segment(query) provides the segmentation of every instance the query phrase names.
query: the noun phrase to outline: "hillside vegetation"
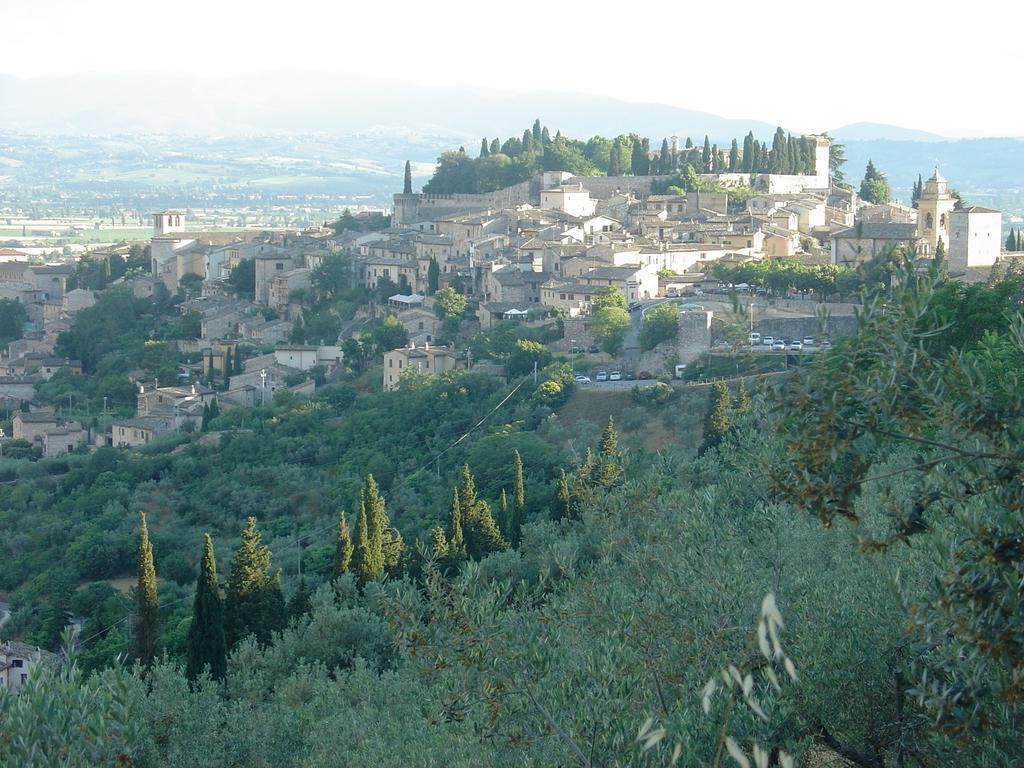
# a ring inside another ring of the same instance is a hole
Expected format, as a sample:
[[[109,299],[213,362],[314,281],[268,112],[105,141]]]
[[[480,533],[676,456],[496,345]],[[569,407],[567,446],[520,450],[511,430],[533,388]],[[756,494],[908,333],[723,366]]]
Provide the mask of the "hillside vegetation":
[[[1013,266],[988,286],[948,282],[939,265],[919,273],[910,254],[887,250],[873,261],[859,331],[790,376],[773,377],[757,393],[717,383],[708,396],[700,450],[645,450],[637,434],[621,441],[615,420],[571,430],[552,413],[602,415],[612,405],[571,395],[566,371],[554,365],[535,388],[464,375],[416,382],[395,396],[329,389],[312,401],[282,401],[239,424],[218,416],[218,429],[237,428],[215,448],[154,446],[143,452],[72,457],[60,474],[32,473],[3,491],[4,528],[32,519],[4,556],[26,552],[7,576],[47,595],[31,574],[69,567],[86,553],[69,549],[70,531],[111,532],[106,546],[140,552],[133,665],[111,663],[119,633],[116,613],[89,628],[76,662],[54,663],[17,697],[0,697],[5,732],[26,736],[0,739],[0,763],[19,764],[29,752],[75,755],[65,764],[163,766],[794,765],[814,746],[859,766],[1016,766],[1024,759],[1019,737],[1024,667],[1023,464],[1024,272]],[[619,422],[665,419],[692,404],[665,388],[629,397]],[[277,573],[299,531],[317,534],[307,548],[305,580],[282,580]],[[163,607],[151,605],[150,544]],[[186,585],[205,551],[195,597]],[[137,533],[140,510],[149,514],[149,535]],[[217,532],[215,548],[199,539],[205,528]],[[97,638],[112,645],[104,658],[94,649]]]

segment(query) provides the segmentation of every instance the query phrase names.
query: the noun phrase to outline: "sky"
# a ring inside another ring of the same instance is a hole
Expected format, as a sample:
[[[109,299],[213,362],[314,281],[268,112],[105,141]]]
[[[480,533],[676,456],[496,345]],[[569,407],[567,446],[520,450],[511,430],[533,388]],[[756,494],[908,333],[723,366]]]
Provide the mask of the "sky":
[[[509,0],[457,0],[361,2],[298,0],[176,0],[164,4],[131,0],[5,0],[0,5],[5,33],[0,73],[29,78],[104,72],[175,72],[205,76],[307,70],[397,79],[427,85],[475,85],[522,92],[539,90],[595,93],[636,102],[656,102],[743,119],[755,119],[809,131],[857,122],[880,122],[951,136],[1024,136],[1024,108],[1009,82],[1018,82],[1024,67],[1024,46],[1011,43],[1024,22],[1024,4],[1009,1],[863,0],[839,4],[816,1],[699,3],[677,0],[641,5],[603,0]]]

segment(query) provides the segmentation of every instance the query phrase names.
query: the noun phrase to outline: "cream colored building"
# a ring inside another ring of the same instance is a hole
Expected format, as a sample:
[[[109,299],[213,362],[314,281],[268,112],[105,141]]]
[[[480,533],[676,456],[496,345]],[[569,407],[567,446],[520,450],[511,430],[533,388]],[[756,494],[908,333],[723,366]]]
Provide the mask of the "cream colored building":
[[[45,663],[53,658],[52,654],[37,647],[14,641],[6,640],[0,642],[0,689],[15,691],[22,687],[27,681],[34,667],[41,663]]]
[[[135,447],[147,444],[158,436],[174,429],[173,419],[157,416],[149,416],[122,420],[113,422],[111,428],[111,444],[115,447]]]
[[[953,210],[950,214],[948,261],[951,270],[992,266],[999,258],[1002,247],[1001,213],[997,210],[976,206],[972,206],[961,210]]]
[[[38,411],[29,413],[21,412],[15,413],[12,420],[13,432],[13,438],[17,440],[23,440],[42,444],[43,436],[47,429],[54,429],[57,425],[57,417],[53,411]]]
[[[563,184],[554,188],[543,190],[541,194],[541,209],[554,209],[578,217],[588,217],[594,215],[598,202],[590,197],[590,192],[583,188],[582,182],[577,184]]]
[[[42,436],[42,454],[46,457],[57,456],[72,452],[79,446],[88,443],[88,432],[77,422],[70,422],[66,424],[46,429]]]
[[[384,357],[383,387],[385,391],[393,391],[399,388],[401,375],[406,371],[434,374],[456,369],[459,365],[459,361],[452,348],[432,346],[428,343],[419,346],[414,342],[407,346],[387,352]]]

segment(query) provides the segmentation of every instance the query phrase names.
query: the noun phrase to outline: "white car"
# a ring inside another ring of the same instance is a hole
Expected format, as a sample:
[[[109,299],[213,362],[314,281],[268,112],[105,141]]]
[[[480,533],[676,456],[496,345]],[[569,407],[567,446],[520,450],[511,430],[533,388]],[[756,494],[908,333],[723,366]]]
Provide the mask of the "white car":
[[[575,383],[581,385],[588,384],[592,383],[590,378],[585,375],[579,374],[574,377]]]
[[[607,371],[599,371],[596,375],[596,382],[604,382],[608,380],[608,375]]]
[[[609,377],[609,381],[619,381],[622,379],[622,375],[620,371],[612,371]]]
[[[766,346],[772,347],[775,341],[774,336],[764,336],[762,339],[762,344]]]
[[[814,337],[807,336],[804,337],[802,342],[804,346],[815,346],[815,341]]]
[[[771,348],[775,351],[785,351],[786,347],[785,341],[781,339],[774,341]]]
[[[749,334],[748,341],[749,345],[753,346],[761,344],[761,334],[756,332]]]
[[[789,345],[789,350],[794,351],[802,351],[803,347],[803,343],[798,340],[793,340]]]

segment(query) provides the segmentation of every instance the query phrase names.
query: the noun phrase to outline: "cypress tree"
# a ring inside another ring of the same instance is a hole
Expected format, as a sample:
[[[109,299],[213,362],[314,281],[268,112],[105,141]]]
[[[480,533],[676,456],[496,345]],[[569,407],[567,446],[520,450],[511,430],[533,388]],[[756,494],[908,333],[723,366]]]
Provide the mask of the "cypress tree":
[[[385,562],[385,549],[384,544],[387,531],[390,525],[385,509],[384,501],[380,494],[376,483],[372,475],[368,475],[365,484],[364,493],[366,514],[368,523],[370,566],[374,579],[383,573]]]
[[[798,158],[796,146],[796,143],[791,134],[787,136],[787,173],[794,174],[798,173]]]
[[[335,556],[334,573],[336,576],[348,573],[351,567],[354,551],[354,547],[344,511],[339,511],[339,519],[337,531]]]
[[[541,125],[539,118],[537,118],[532,128],[532,132],[533,138],[535,143],[541,141],[543,133]]]
[[[531,151],[533,147],[533,136],[531,131],[528,128],[524,133],[522,139],[522,144],[523,152],[526,153]]]
[[[272,575],[270,571],[272,555],[268,547],[262,544],[255,517],[249,517],[233,559],[230,577],[227,584],[225,608],[225,633],[228,646],[232,647],[240,640],[250,634],[254,634],[259,642],[265,645],[270,641],[273,632],[283,628],[286,620],[284,599],[281,591],[279,573]]]
[[[428,293],[432,294],[436,293],[439,287],[439,278],[440,272],[438,263],[434,257],[431,257],[427,273],[427,285]]]
[[[671,172],[671,152],[668,139],[664,137],[659,156],[658,164],[659,162],[658,172],[661,174],[667,174]]]
[[[145,513],[140,513],[140,536],[137,565],[136,611],[135,642],[136,656],[144,666],[150,666],[155,659],[158,630],[158,595],[152,547],[149,539]]]
[[[227,381],[234,372],[233,363],[232,348],[229,346],[225,354],[223,372],[225,381]]]
[[[752,172],[755,169],[752,163],[754,154],[753,147],[754,141],[752,132],[748,132],[747,136],[744,139],[742,158],[741,165],[741,170],[746,173]]]
[[[499,139],[495,138],[492,142],[490,148],[490,155],[496,155],[501,153],[501,145]]]
[[[480,158],[485,158],[490,155],[488,141],[486,137],[482,139],[481,144],[479,155]]]
[[[773,174],[781,174],[786,173],[787,158],[785,134],[780,126],[774,135],[769,162],[769,172]]]
[[[735,172],[739,170],[739,150],[737,140],[733,139],[731,144],[728,163],[728,168],[729,172]]]
[[[609,486],[615,483],[620,473],[617,433],[614,427],[613,417],[609,416],[606,426],[602,433],[600,444],[600,456],[599,483],[604,486]]]
[[[738,385],[736,403],[736,412],[739,414],[745,414],[750,412],[751,408],[751,402],[745,386],[745,382],[741,379]]]
[[[453,557],[458,557],[465,554],[465,542],[462,525],[462,515],[459,490],[457,488],[453,490],[450,512],[448,546],[448,550]]]
[[[708,137],[706,134],[702,152],[702,173],[710,173],[712,164],[711,145]]]
[[[509,531],[509,537],[512,544],[517,544],[520,539],[522,525],[525,520],[525,491],[523,461],[517,448],[514,452],[514,486],[513,515]]]
[[[412,182],[411,163],[407,160],[406,165],[405,163],[403,193],[406,194],[412,194]]]
[[[502,533],[511,539],[511,529],[514,522],[509,516],[509,512],[505,488],[502,488],[499,503],[499,516],[498,520],[499,528],[504,532]]]
[[[354,545],[353,569],[361,585],[372,580],[375,576],[373,569],[372,545],[363,490],[361,488],[359,497],[357,519],[356,537]]]
[[[607,174],[609,176],[621,176],[621,145],[617,137],[613,142],[610,151],[609,164]]]
[[[727,169],[727,163],[725,154],[723,150],[717,150],[715,157],[715,173],[724,173]]]
[[[558,499],[561,506],[561,512],[563,517],[567,519],[571,517],[571,498],[567,475],[564,468],[560,468],[560,472],[558,490]]]
[[[1018,229],[1017,235],[1016,250],[1019,252],[1024,251],[1024,232]]]
[[[544,126],[541,133],[541,141],[542,145],[546,147],[551,144],[551,139],[548,128]]]
[[[193,605],[192,619],[187,636],[187,677],[194,680],[205,668],[209,667],[211,678],[221,681],[226,675],[226,656],[227,650],[224,629],[224,607],[219,592],[213,542],[208,532],[204,539],[204,550]]]
[[[596,464],[592,450],[588,447],[585,452],[584,459],[576,473],[577,488],[574,495],[579,496],[586,492],[593,483]]]
[[[631,171],[634,176],[644,176],[648,174],[649,170],[649,159],[646,153],[642,142],[634,141],[632,146],[631,165]]]
[[[464,464],[461,475],[461,482],[459,486],[459,498],[460,506],[464,516],[476,502],[475,481],[471,472],[468,464]]]
[[[210,408],[208,403],[204,403],[203,408],[202,418],[201,425],[201,432],[207,432],[210,420]]]
[[[694,145],[690,137],[687,137],[685,141],[685,145],[684,145],[686,149],[692,149]]]
[[[476,497],[475,483],[468,466],[464,464],[462,482],[456,494],[458,502],[465,553],[471,558],[478,559],[489,553],[506,549],[507,545],[492,515],[489,505]],[[453,519],[456,508],[453,501]]]
[[[442,560],[448,557],[449,553],[449,547],[444,529],[439,526],[435,526],[432,532],[431,551],[432,555],[435,559]]]
[[[699,451],[702,455],[708,450],[718,446],[730,428],[730,397],[728,388],[724,382],[714,382],[708,411],[705,420],[703,441]]]
[[[303,575],[295,592],[289,601],[287,607],[287,613],[289,620],[295,620],[309,613],[312,609],[311,594],[304,576]]]
[[[1017,239],[1016,235],[1015,230],[1011,229],[1007,237],[1005,244],[1005,250],[1011,252],[1017,251],[1016,250]]]

